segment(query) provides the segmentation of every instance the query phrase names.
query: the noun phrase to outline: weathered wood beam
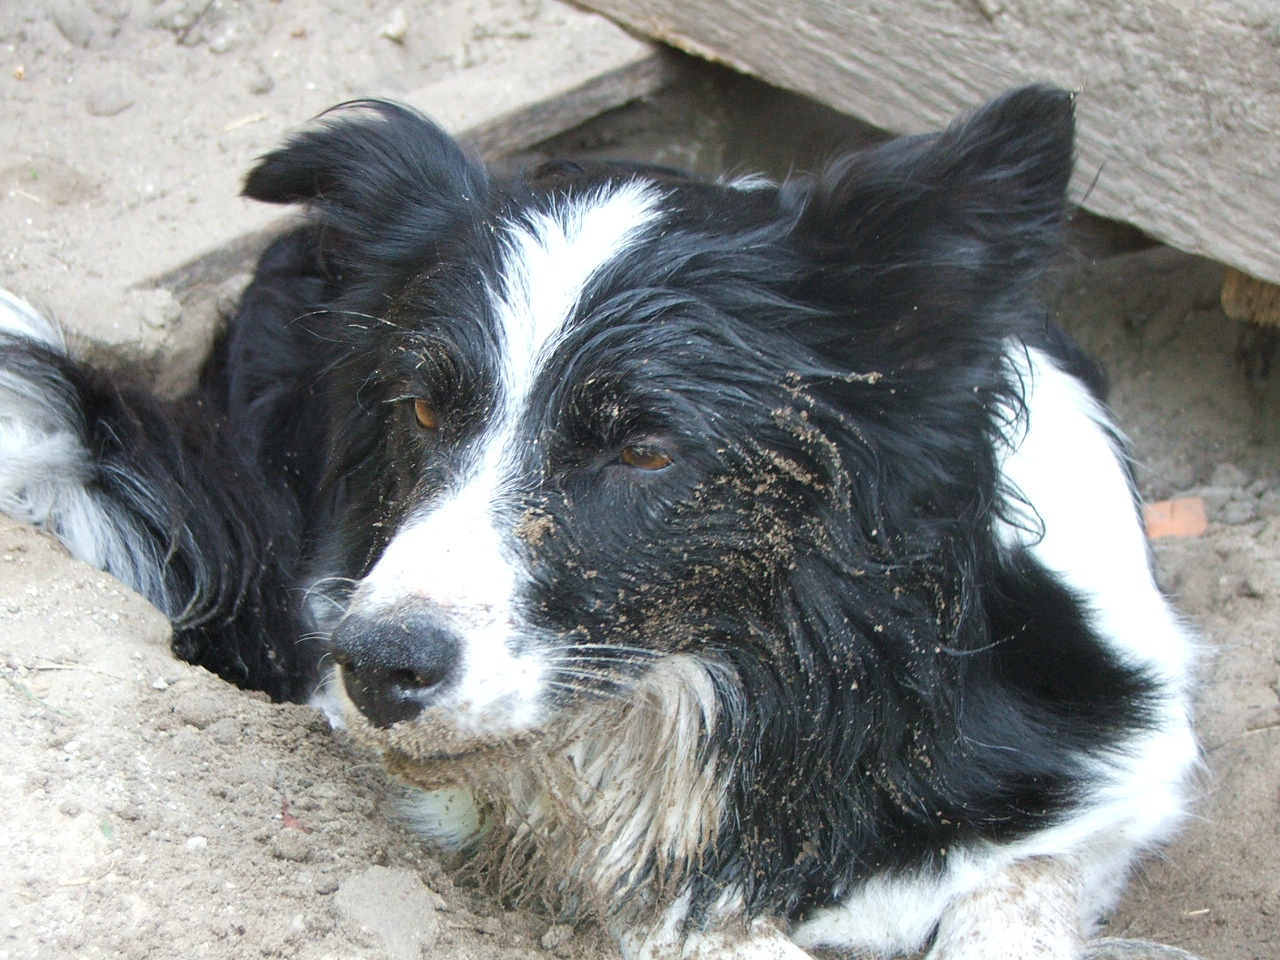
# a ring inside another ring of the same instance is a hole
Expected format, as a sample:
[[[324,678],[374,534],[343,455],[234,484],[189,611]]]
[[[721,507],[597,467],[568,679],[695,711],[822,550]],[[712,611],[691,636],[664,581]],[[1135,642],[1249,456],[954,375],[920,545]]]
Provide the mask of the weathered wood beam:
[[[1274,4],[1211,0],[1145,0],[1100,4],[1069,0],[789,0],[576,0],[644,34],[804,94],[889,131],[904,133],[935,129],[956,114],[1013,85],[1045,80],[1080,92],[1077,195],[1089,211],[1131,224],[1172,246],[1224,262],[1262,280],[1280,284],[1280,153],[1275,147],[1280,126],[1280,72],[1277,68],[1280,19]]]

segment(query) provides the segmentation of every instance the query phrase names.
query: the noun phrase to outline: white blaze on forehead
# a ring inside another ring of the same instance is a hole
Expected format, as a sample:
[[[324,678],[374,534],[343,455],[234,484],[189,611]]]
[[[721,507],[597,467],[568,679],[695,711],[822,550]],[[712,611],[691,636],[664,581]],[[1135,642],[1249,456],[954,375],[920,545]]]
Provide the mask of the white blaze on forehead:
[[[537,651],[523,641],[517,606],[520,585],[528,579],[513,541],[515,521],[507,493],[521,455],[530,442],[519,434],[520,421],[540,372],[563,335],[592,276],[637,241],[647,225],[655,221],[658,196],[651,186],[633,182],[567,201],[546,213],[534,213],[504,226],[500,278],[490,291],[501,351],[497,407],[466,468],[448,491],[418,514],[397,533],[354,597],[354,606],[367,610],[387,609],[408,598],[431,600],[462,642],[462,676],[451,696],[462,710],[501,714],[506,722],[519,722],[537,698],[544,669]]]
[[[506,225],[498,286],[490,292],[501,345],[499,397],[495,416],[480,447],[475,467],[457,496],[494,507],[528,441],[518,436],[518,425],[540,373],[563,336],[590,280],[638,239],[648,225],[656,219],[658,196],[652,187],[637,181],[564,202],[547,213],[533,213]]]
[[[495,313],[504,342],[503,387],[508,412],[518,411],[526,400],[541,367],[562,334],[590,279],[631,244],[656,217],[657,194],[650,185],[633,182],[564,203],[549,213],[537,213],[507,227],[501,287],[494,294]]]

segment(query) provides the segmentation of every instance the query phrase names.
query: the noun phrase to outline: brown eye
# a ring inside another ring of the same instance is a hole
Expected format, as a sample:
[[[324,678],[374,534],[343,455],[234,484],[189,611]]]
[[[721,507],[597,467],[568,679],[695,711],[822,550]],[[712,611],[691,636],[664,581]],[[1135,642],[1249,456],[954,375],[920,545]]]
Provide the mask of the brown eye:
[[[416,421],[421,428],[433,431],[439,428],[440,422],[439,416],[435,408],[426,401],[417,398],[414,402],[414,413]]]
[[[628,446],[621,451],[620,458],[625,465],[637,469],[649,471],[655,471],[663,469],[673,463],[673,458],[665,451],[657,447]]]

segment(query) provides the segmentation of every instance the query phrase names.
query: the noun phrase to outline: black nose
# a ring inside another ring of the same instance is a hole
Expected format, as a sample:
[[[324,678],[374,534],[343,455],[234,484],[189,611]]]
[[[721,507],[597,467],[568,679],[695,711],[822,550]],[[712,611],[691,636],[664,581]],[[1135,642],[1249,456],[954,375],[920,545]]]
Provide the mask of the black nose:
[[[458,639],[442,622],[434,607],[424,603],[404,603],[372,617],[350,612],[338,625],[333,636],[333,654],[343,668],[342,674],[348,695],[364,715],[377,726],[384,727],[413,717],[437,695],[455,676],[459,659]]]

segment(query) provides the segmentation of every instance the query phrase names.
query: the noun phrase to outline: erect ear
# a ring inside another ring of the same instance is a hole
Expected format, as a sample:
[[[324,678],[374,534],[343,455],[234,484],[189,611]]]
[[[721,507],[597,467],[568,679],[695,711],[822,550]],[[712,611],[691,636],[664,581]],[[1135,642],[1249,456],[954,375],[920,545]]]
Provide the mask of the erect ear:
[[[938,134],[897,139],[836,162],[799,201],[803,205],[792,237],[812,269],[805,283],[834,322],[811,332],[829,349],[856,348],[863,364],[882,353],[884,363],[922,370],[962,359],[954,353],[977,349],[986,352],[1035,316],[1028,308],[1027,290],[1057,248],[1066,206],[1066,191],[1073,164],[1073,95],[1046,86],[1032,86],[1008,93]]]
[[[318,224],[322,255],[340,270],[352,269],[380,274],[409,266],[423,258],[424,246],[437,241],[467,208],[483,198],[488,185],[485,169],[439,126],[409,107],[384,101],[366,100],[347,103],[328,111],[314,128],[291,137],[283,147],[265,155],[246,177],[243,194],[268,203],[306,203]]]

